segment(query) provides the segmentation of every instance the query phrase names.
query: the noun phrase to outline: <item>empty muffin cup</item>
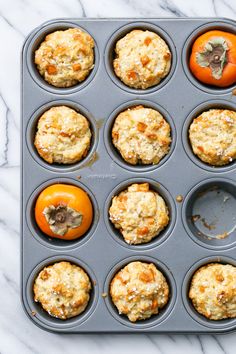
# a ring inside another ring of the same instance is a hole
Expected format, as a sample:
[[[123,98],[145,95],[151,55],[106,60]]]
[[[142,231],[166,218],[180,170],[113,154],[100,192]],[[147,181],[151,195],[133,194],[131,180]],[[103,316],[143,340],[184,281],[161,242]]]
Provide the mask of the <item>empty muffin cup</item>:
[[[186,229],[191,238],[196,242],[205,247],[213,249],[223,249],[231,247],[236,244],[236,185],[234,181],[221,178],[213,178],[204,181],[195,186],[189,193],[185,199],[183,206],[183,221]]]

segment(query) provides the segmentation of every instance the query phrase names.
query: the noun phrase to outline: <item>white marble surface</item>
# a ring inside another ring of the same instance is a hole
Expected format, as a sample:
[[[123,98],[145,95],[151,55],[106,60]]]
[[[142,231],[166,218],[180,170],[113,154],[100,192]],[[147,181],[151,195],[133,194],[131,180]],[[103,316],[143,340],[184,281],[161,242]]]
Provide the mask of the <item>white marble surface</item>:
[[[236,353],[236,334],[215,336],[175,335],[76,335],[72,336],[51,334],[43,331],[33,325],[23,312],[20,302],[19,273],[20,268],[19,199],[20,173],[19,161],[20,133],[20,53],[25,36],[35,27],[41,23],[54,17],[159,17],[190,16],[218,16],[236,18],[236,0],[145,0],[7,0],[0,0],[0,36],[1,40],[0,63],[0,354],[22,354],[99,353],[148,353],[181,354],[185,352],[195,354],[219,354],[223,353],[232,354]]]

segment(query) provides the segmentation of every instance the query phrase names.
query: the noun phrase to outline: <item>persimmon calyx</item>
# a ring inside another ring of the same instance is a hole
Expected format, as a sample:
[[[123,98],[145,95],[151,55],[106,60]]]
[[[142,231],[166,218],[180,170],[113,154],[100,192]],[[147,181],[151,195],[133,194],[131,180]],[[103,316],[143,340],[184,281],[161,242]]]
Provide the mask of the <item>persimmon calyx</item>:
[[[47,221],[52,232],[58,235],[63,236],[66,234],[69,229],[72,229],[80,226],[82,222],[83,218],[83,215],[79,212],[75,210],[74,209],[64,205],[59,205],[55,207],[54,205],[50,205],[44,209],[43,213]]]
[[[223,37],[215,37],[215,38],[207,42],[207,44],[206,44],[203,52],[198,52],[196,55],[197,63],[202,67],[210,67],[212,74],[213,77],[218,80],[221,79],[224,67],[226,65],[227,61],[227,50],[229,49],[227,43]]]

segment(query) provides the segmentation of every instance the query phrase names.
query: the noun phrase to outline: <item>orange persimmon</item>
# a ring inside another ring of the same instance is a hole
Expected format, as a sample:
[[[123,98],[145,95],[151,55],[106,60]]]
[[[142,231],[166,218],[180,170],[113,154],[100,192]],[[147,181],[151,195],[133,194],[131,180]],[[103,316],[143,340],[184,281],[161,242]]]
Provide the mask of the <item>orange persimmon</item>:
[[[236,36],[235,34],[218,30],[212,30],[203,34],[196,39],[192,47],[192,50],[189,61],[189,66],[192,73],[198,80],[206,84],[221,87],[227,87],[236,83]]]
[[[36,201],[35,208],[35,219],[38,226],[42,232],[51,237],[67,240],[72,240],[80,237],[85,234],[91,225],[93,217],[93,208],[89,197],[83,189],[72,185],[64,184],[53,184],[43,190],[39,195]]]

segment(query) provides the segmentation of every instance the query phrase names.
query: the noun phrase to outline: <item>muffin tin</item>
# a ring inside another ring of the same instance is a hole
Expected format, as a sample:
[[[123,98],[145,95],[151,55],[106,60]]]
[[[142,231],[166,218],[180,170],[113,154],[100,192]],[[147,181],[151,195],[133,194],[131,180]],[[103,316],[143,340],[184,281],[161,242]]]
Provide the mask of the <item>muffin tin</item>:
[[[102,332],[125,333],[220,333],[232,331],[236,328],[236,319],[209,321],[195,311],[188,298],[189,281],[195,270],[202,265],[211,262],[221,262],[236,265],[236,161],[225,167],[213,168],[203,163],[193,154],[189,144],[187,133],[190,122],[199,113],[207,109],[221,106],[236,110],[236,97],[233,92],[235,87],[220,89],[203,85],[193,78],[188,68],[187,61],[192,41],[199,35],[208,30],[216,28],[236,33],[236,22],[226,19],[184,19],[59,19],[45,23],[30,34],[24,45],[22,59],[22,139],[21,238],[21,281],[23,306],[30,319],[40,327],[50,331],[64,333],[95,333]],[[110,131],[115,117],[120,111],[137,104],[157,108],[171,125],[172,143],[170,153],[156,166],[132,166],[123,161],[111,143]],[[79,27],[87,31],[95,39],[95,66],[85,82],[70,88],[55,88],[46,83],[39,75],[33,61],[34,52],[47,33],[71,27]],[[118,39],[134,28],[148,29],[160,34],[170,47],[172,54],[172,66],[169,75],[158,85],[146,90],[138,90],[127,87],[113,74],[112,61],[114,45]],[[163,196],[170,210],[170,224],[160,235],[147,244],[128,246],[109,221],[108,212],[112,196],[134,182],[147,182]],[[39,157],[34,147],[33,142],[37,120],[42,113],[49,108],[61,104],[77,109],[89,119],[93,133],[93,139],[91,149],[86,159],[76,164],[67,166],[49,165]],[[134,259],[152,262],[163,272],[170,286],[170,301],[160,314],[142,322],[132,323],[125,317],[119,315],[109,296],[109,284],[116,271]],[[48,238],[41,233],[34,220],[34,203],[39,192],[47,186],[59,182],[81,186],[89,194],[95,210],[93,223],[89,231],[82,238],[69,242]],[[83,314],[64,321],[49,316],[33,299],[32,285],[37,274],[45,266],[61,260],[67,260],[79,265],[88,273],[93,285],[90,302]],[[214,229],[208,226],[214,218]]]

